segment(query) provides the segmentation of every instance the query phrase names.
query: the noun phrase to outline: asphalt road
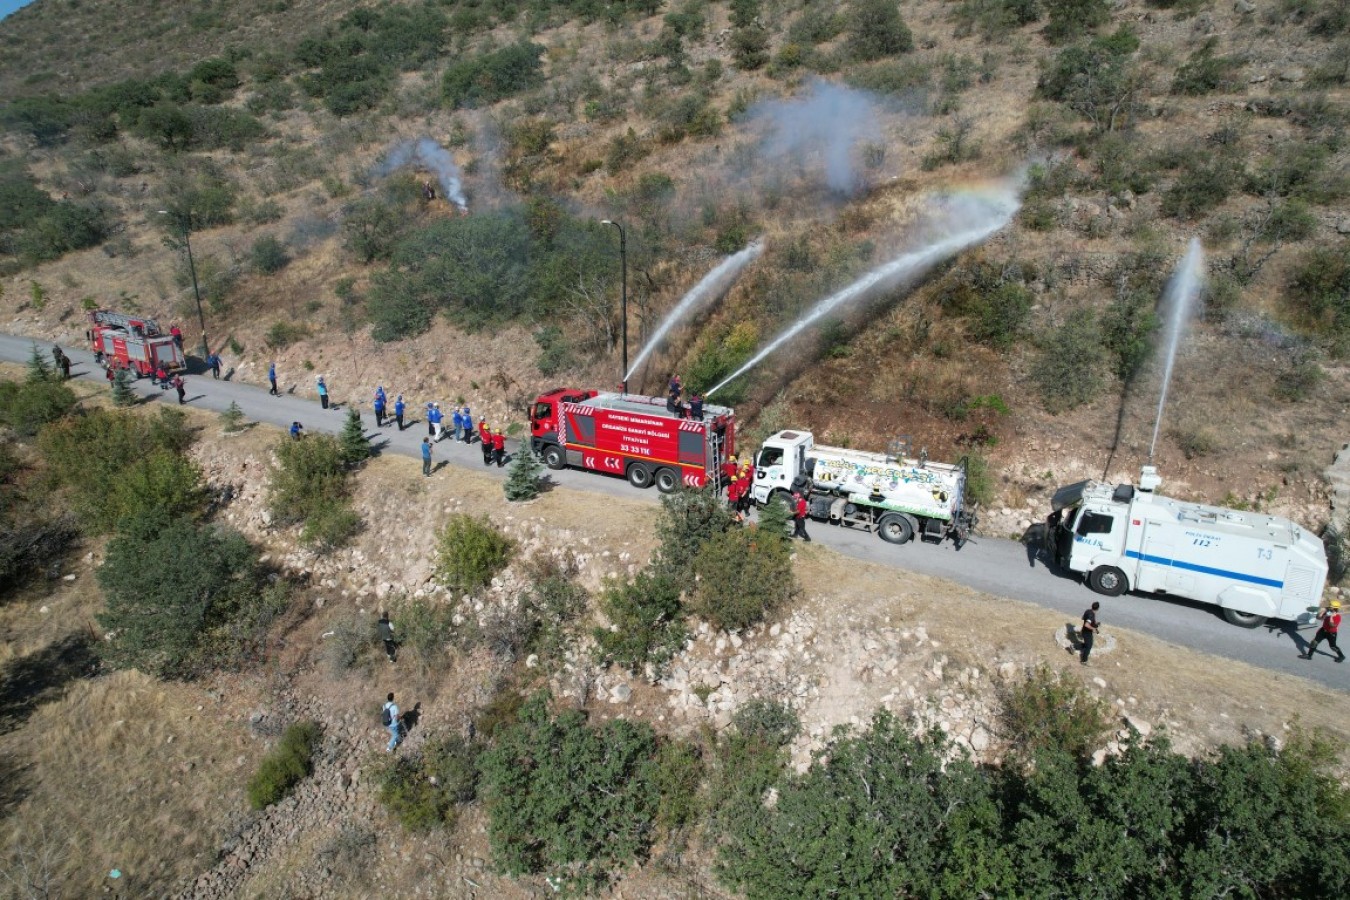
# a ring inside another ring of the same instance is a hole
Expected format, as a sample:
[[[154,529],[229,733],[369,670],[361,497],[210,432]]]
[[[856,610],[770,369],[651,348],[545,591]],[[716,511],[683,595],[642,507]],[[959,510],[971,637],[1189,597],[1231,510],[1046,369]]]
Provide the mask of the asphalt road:
[[[908,571],[944,578],[990,594],[1028,602],[1063,613],[1066,621],[1075,621],[1094,599],[1101,601],[1104,632],[1116,626],[1137,630],[1179,645],[1310,679],[1339,690],[1350,690],[1350,663],[1337,665],[1323,644],[1321,656],[1309,663],[1297,658],[1315,629],[1276,623],[1250,630],[1230,625],[1211,607],[1148,595],[1129,595],[1118,598],[1099,597],[1075,579],[1062,576],[1030,558],[1024,545],[1006,539],[975,537],[958,552],[949,541],[937,546],[914,541],[896,548],[872,534],[813,521],[809,529],[815,541],[848,556],[892,567],[900,578]],[[339,409],[323,411],[317,401],[288,394],[273,397],[262,387],[212,379],[209,373],[187,377],[187,398],[194,407],[218,411],[237,401],[247,419],[287,428],[292,421],[301,421],[307,431],[339,432],[346,416],[341,387],[333,389]],[[375,447],[420,460],[419,445],[427,430],[422,422],[399,433],[391,426],[376,431],[368,398],[362,397],[360,405]],[[576,470],[552,472],[554,482],[572,489],[629,497],[642,493],[622,479]],[[450,466],[483,470],[478,446],[455,445],[447,439],[435,447],[434,461],[446,461]],[[23,363],[30,359],[32,339],[0,334],[0,360]],[[63,347],[74,363],[73,376],[103,382],[105,375],[83,348]],[[142,380],[134,385],[140,394],[172,403],[177,397]],[[972,624],[972,628],[997,629],[997,619]],[[421,409],[409,402],[409,418],[421,418]],[[505,478],[506,468],[488,470],[492,477]],[[51,344],[39,343],[41,353],[49,354]],[[656,503],[655,489],[646,490],[648,497]],[[410,477],[421,468],[409,463]]]

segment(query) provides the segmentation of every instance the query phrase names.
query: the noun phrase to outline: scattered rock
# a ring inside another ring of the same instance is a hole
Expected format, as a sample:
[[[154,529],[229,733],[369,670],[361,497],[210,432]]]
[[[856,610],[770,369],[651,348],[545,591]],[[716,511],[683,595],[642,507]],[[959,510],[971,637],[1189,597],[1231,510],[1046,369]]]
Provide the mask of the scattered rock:
[[[1285,70],[1280,73],[1279,78],[1282,82],[1296,83],[1304,81],[1306,77],[1306,72],[1303,68],[1295,66]]]
[[[631,698],[632,692],[630,687],[625,684],[619,684],[610,689],[610,693],[609,702],[614,704],[627,703]]]

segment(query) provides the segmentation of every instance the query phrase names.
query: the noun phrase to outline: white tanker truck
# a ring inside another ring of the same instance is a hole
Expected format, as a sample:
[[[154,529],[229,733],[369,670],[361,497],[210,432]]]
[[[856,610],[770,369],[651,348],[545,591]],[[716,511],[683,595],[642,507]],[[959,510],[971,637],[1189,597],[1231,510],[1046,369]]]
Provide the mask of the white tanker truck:
[[[1254,628],[1270,618],[1307,624],[1317,611],[1329,569],[1324,546],[1315,535],[1288,519],[1175,500],[1154,493],[1162,482],[1153,466],[1144,466],[1138,486],[1085,481],[1060,488],[1053,496],[1046,532],[1048,548],[1059,567],[1082,574],[1093,591],[1110,597],[1129,591],[1162,593],[1217,605],[1231,624]]]
[[[903,445],[897,445],[894,453],[886,454],[818,445],[809,431],[783,430],[768,438],[755,456],[755,475],[751,497],[762,505],[779,496],[789,502],[794,491],[806,491],[810,517],[873,530],[889,543],[904,544],[916,536],[937,542],[951,535],[959,548],[975,524],[974,508],[965,497],[967,469],[964,459],[956,464],[935,463],[924,458],[906,458]]]

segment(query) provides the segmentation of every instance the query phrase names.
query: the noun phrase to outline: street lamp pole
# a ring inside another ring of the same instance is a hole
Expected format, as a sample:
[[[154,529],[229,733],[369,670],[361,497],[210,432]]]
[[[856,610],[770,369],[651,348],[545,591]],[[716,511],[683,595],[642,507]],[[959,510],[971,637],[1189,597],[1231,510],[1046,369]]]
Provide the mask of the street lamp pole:
[[[628,359],[628,331],[626,257],[626,236],[622,225],[614,221],[608,220],[602,220],[602,224],[612,225],[619,230],[620,238],[621,268],[621,284],[622,352],[622,359],[623,377],[621,383],[623,392],[627,393]]]
[[[200,328],[202,357],[205,361],[209,356],[209,350],[201,296],[197,274],[195,270],[195,262],[190,242],[189,222],[180,220],[175,222],[181,228],[183,240],[187,256]],[[170,216],[171,221],[175,219],[167,210],[159,210],[160,215]]]

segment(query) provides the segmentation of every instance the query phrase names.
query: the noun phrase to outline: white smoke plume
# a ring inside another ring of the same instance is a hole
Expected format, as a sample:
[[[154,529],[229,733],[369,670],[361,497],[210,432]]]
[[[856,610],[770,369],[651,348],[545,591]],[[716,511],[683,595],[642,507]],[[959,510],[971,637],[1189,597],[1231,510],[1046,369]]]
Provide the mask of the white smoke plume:
[[[818,164],[825,183],[833,193],[846,197],[854,195],[865,186],[858,159],[863,143],[878,143],[882,138],[879,122],[883,114],[894,110],[873,94],[814,78],[801,94],[793,98],[761,101],[746,111],[750,125],[762,132],[761,151],[769,162],[798,161],[810,169]]]
[[[431,171],[436,175],[443,195],[463,211],[467,210],[467,202],[462,185],[462,173],[454,161],[451,153],[430,137],[423,137],[415,140],[407,140],[395,145],[375,168],[374,173],[377,177],[384,177],[398,169],[413,165],[418,165]]]

